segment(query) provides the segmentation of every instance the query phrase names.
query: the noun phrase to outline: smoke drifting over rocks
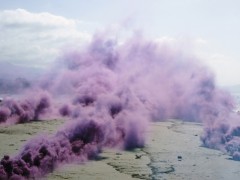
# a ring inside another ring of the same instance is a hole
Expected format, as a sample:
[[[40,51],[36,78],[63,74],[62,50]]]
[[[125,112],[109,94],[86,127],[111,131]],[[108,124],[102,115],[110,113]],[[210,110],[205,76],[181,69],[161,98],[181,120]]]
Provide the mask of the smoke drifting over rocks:
[[[204,133],[201,138],[204,146],[221,150],[227,152],[236,160],[240,160],[240,117],[233,111],[235,107],[234,99],[226,92],[216,87],[213,73],[193,56],[185,54],[180,50],[172,49],[165,44],[161,44],[135,36],[123,43],[119,44],[114,40],[110,40],[100,34],[94,36],[91,43],[81,50],[65,52],[58,61],[50,73],[35,87],[39,91],[29,90],[22,99],[16,101],[8,99],[4,99],[0,106],[0,123],[10,124],[27,122],[44,118],[60,116],[66,119],[66,124],[54,135],[50,137],[42,136],[29,141],[15,157],[11,158],[7,156],[3,157],[0,168],[0,179],[19,178],[29,178],[41,176],[54,170],[57,166],[74,161],[82,162],[95,157],[105,147],[112,147],[124,149],[131,149],[145,146],[145,133],[149,121],[162,121],[172,118],[181,119],[185,121],[202,122],[204,127]]]
[[[30,97],[20,100],[22,101],[17,101],[11,98],[4,99],[0,106],[0,123],[4,123],[4,122],[10,125],[10,124],[21,123],[25,123],[34,120],[39,120],[39,117],[44,114],[48,112],[51,105],[51,99],[48,93],[40,92],[42,93],[30,93],[29,95]]]

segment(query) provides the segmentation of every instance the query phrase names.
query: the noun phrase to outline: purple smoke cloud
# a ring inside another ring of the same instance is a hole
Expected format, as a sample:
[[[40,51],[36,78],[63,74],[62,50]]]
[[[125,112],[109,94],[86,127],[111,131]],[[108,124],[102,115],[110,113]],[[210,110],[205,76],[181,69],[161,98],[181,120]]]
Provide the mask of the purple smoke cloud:
[[[39,120],[40,116],[46,114],[49,109],[51,105],[51,99],[47,92],[33,92],[35,93],[30,93],[29,96],[24,99],[20,100],[15,100],[12,98],[8,98],[1,102],[0,109],[0,123],[10,124],[21,123],[25,123],[34,120]]]
[[[105,147],[112,147],[124,149],[131,149],[145,146],[145,134],[149,121],[162,121],[172,118],[180,119],[187,121],[202,122],[204,127],[204,133],[200,139],[206,147],[218,149],[228,152],[235,160],[240,160],[240,136],[239,115],[234,113],[235,103],[233,98],[226,92],[216,87],[213,73],[193,56],[184,54],[180,51],[166,46],[166,44],[161,44],[135,36],[120,45],[115,41],[107,39],[103,36],[97,34],[85,49],[65,53],[59,59],[55,69],[39,83],[38,88],[47,93],[41,96],[36,93],[35,98],[30,97],[18,102],[4,99],[0,107],[0,122],[10,122],[21,123],[39,119],[41,116],[49,117],[57,114],[70,120],[54,135],[50,137],[40,136],[28,142],[19,154],[12,158],[6,156],[2,159],[0,169],[0,177],[7,179],[12,177],[25,178],[38,177],[50,172],[63,163],[68,163],[74,161],[84,161],[94,158]]]

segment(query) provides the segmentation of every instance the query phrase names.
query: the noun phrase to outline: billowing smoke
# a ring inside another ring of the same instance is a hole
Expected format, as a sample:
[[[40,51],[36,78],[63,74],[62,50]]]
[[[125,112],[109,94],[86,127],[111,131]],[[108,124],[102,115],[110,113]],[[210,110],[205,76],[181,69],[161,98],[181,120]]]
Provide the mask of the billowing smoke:
[[[161,44],[135,36],[123,43],[118,43],[114,40],[109,40],[100,35],[96,35],[87,47],[78,51],[65,52],[58,60],[54,69],[39,84],[37,88],[46,93],[41,96],[35,95],[36,99],[30,97],[14,102],[5,99],[0,106],[1,122],[13,121],[18,123],[36,120],[54,115],[65,117],[67,122],[55,135],[49,137],[41,136],[29,141],[15,157],[6,156],[2,159],[0,169],[0,178],[5,179],[12,177],[21,178],[29,178],[41,176],[54,170],[58,165],[76,160],[81,162],[95,157],[105,147],[115,147],[123,149],[130,149],[144,146],[145,140],[145,132],[149,121],[163,121],[173,117],[187,121],[202,122],[204,127],[204,133],[201,139],[205,146],[228,152],[236,160],[240,160],[240,137],[239,116],[233,112],[235,105],[234,99],[226,92],[215,86],[214,76],[210,70],[199,62],[195,57],[169,47],[165,44]]]
[[[15,100],[12,98],[8,98],[1,102],[0,109],[0,123],[4,123],[10,125],[10,124],[21,123],[25,123],[34,120],[39,120],[40,116],[45,114],[46,113],[50,110],[51,103],[51,99],[49,94],[45,92],[36,92],[34,93],[29,93],[29,97],[20,101]]]

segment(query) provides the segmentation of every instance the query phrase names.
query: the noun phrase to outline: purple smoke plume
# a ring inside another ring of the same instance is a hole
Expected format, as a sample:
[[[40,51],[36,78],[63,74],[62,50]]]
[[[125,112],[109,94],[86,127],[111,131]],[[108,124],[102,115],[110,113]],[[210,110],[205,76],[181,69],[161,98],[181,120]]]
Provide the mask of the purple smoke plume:
[[[51,105],[51,99],[47,92],[36,92],[34,93],[30,93],[28,97],[24,99],[20,100],[15,100],[12,98],[8,98],[1,102],[0,109],[0,123],[12,124],[19,123],[23,123],[28,122],[34,120],[39,120],[39,117],[44,114],[48,112]]]
[[[81,162],[95,157],[105,147],[116,147],[124,149],[130,149],[144,146],[145,138],[145,133],[149,121],[162,121],[172,118],[181,119],[187,121],[202,122],[204,127],[204,133],[201,139],[205,146],[228,152],[236,160],[240,160],[240,136],[239,115],[233,112],[235,105],[234,99],[226,92],[216,87],[213,73],[195,58],[180,51],[169,47],[165,44],[161,44],[135,36],[120,45],[115,40],[109,40],[101,35],[95,35],[91,43],[84,49],[78,51],[66,52],[59,59],[55,69],[39,83],[38,87],[48,93],[43,96],[35,95],[36,99],[31,97],[18,102],[14,102],[10,100],[4,100],[0,107],[0,122],[25,122],[38,119],[42,116],[58,115],[70,120],[54,135],[50,137],[37,137],[26,144],[20,153],[13,158],[6,156],[2,159],[0,169],[0,178],[7,179],[11,177],[22,178],[29,178],[41,176],[54,170],[58,165],[76,160]]]

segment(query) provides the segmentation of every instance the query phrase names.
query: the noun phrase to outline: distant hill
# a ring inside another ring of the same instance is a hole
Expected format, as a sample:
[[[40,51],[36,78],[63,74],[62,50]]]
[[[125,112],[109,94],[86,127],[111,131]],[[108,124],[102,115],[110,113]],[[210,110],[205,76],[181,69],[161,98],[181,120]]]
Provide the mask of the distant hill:
[[[231,93],[234,94],[240,94],[240,84],[236,85],[228,86],[222,87]]]
[[[32,67],[17,65],[6,62],[0,62],[0,77],[6,79],[15,79],[20,77],[21,78],[25,78],[30,80],[35,79],[42,75],[44,71],[40,68]]]
[[[29,87],[38,79],[42,76],[44,72],[41,68],[29,67],[18,65],[13,64],[6,62],[0,62],[0,94],[6,93],[9,94],[15,93],[22,89],[28,88]]]

